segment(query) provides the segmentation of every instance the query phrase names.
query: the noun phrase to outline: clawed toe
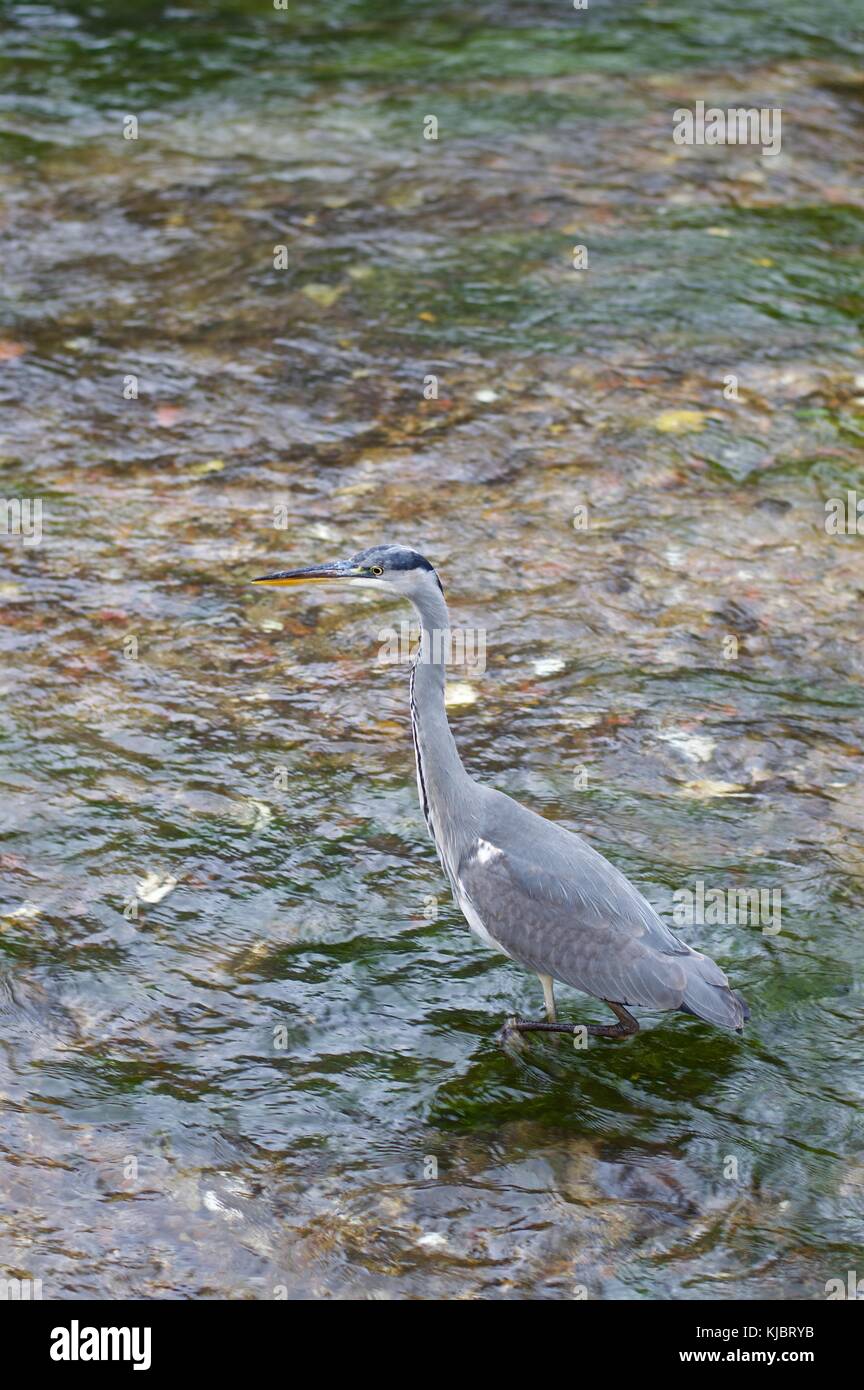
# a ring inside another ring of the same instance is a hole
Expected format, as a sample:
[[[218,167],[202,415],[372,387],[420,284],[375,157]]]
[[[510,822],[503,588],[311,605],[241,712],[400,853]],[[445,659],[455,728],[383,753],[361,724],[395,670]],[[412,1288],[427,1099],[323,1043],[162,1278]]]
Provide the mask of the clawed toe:
[[[503,1047],[512,1042],[514,1038],[521,1038],[520,1020],[515,1016],[510,1016],[505,1021],[499,1032],[498,1037],[499,1042]]]

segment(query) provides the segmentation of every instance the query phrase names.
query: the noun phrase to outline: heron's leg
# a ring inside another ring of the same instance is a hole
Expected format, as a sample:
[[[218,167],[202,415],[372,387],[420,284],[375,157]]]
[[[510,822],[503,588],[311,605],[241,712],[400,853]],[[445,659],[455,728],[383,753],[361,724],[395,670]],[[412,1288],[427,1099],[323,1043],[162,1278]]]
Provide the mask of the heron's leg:
[[[609,1001],[606,1001],[619,1020],[619,1024],[611,1025],[588,1025],[587,1030],[589,1036],[604,1037],[608,1039],[621,1039],[634,1035],[640,1031],[638,1022],[622,1005]]]
[[[556,1023],[556,1010],[554,992],[553,978],[549,975],[540,974],[539,977],[543,990],[547,1019],[550,1023]]]

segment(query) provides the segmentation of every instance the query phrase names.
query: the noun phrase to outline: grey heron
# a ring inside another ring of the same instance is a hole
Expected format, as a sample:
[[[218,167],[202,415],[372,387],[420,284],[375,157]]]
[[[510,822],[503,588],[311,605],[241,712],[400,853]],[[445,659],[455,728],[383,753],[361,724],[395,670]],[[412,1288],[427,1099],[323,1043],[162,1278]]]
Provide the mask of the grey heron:
[[[349,560],[268,574],[252,582],[267,585],[330,583],[369,585],[411,601],[420,620],[420,643],[410,674],[410,707],[419,797],[424,819],[455,897],[469,925],[480,940],[540,976],[547,1020],[510,1019],[506,1030],[575,1033],[584,1026],[588,1035],[618,1040],[639,1032],[639,1023],[628,1010],[635,1005],[658,1011],[680,1010],[724,1028],[741,1031],[749,1010],[714,961],[677,938],[628,879],[580,836],[526,808],[507,795],[475,781],[464,768],[449,725],[445,705],[445,665],[450,627],[443,589],[434,567],[417,551],[398,545],[381,545],[356,553]],[[579,1025],[557,1022],[554,995],[555,979],[607,1003],[618,1019],[616,1024]]]

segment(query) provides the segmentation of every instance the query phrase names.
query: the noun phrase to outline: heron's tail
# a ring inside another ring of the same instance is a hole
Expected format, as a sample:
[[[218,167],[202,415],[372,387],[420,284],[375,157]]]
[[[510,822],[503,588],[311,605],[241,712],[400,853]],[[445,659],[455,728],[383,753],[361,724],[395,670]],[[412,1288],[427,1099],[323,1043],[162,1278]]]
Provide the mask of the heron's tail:
[[[751,1016],[744,998],[729,987],[725,974],[708,958],[696,952],[689,962],[688,978],[684,993],[681,1010],[701,1018],[717,1026],[742,1032],[745,1021]]]

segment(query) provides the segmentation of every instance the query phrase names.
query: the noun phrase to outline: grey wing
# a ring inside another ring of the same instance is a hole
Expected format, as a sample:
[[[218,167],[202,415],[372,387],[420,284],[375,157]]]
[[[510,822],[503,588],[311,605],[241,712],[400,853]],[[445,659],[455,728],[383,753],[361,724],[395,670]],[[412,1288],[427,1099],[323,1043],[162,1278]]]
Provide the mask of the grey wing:
[[[680,941],[626,877],[579,837],[510,802],[521,815],[517,825],[491,824],[486,838],[481,837],[464,852],[457,871],[458,888],[491,936],[518,962],[540,974],[548,974],[598,998],[622,1004],[666,1010],[683,1008],[723,1027],[741,1028],[745,1016],[743,1003],[729,988],[726,976],[713,961]]]

